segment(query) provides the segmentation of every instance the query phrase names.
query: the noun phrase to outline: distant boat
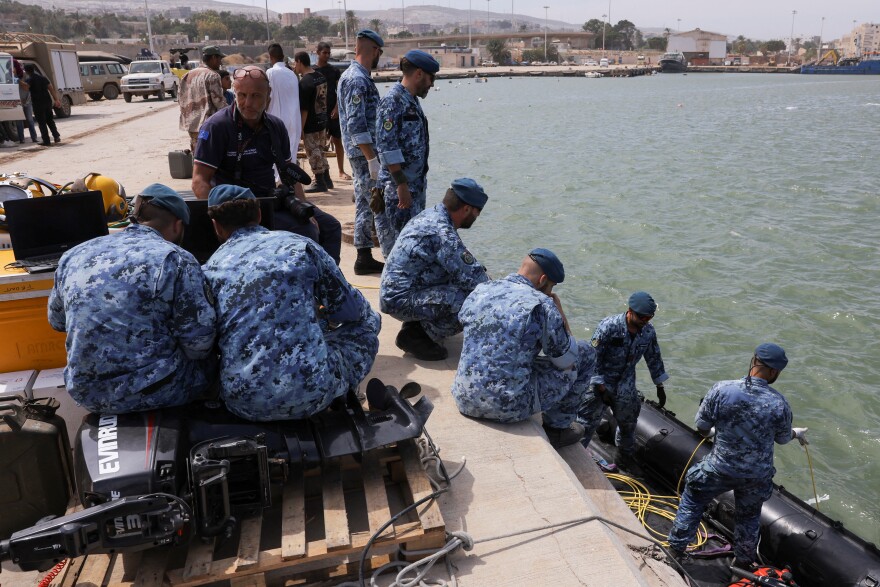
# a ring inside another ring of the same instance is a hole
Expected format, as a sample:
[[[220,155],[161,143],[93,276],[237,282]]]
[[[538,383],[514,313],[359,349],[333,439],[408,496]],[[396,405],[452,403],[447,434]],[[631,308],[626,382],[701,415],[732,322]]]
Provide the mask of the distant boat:
[[[664,73],[678,73],[685,72],[687,68],[687,62],[685,56],[680,52],[666,52],[659,61],[660,70]]]
[[[835,65],[803,65],[799,73],[806,74],[834,74],[857,75],[880,75],[880,54],[876,53],[872,53],[860,58],[846,58],[842,59]]]

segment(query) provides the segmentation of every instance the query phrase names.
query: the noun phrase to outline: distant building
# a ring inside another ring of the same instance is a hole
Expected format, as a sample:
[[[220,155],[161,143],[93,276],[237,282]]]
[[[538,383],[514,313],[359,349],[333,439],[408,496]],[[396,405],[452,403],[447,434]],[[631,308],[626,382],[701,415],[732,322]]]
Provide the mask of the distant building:
[[[469,49],[465,47],[439,45],[441,46],[422,46],[420,49],[432,55],[440,64],[441,68],[464,68],[477,67],[483,59],[480,49],[476,47]]]
[[[302,13],[282,13],[279,15],[282,26],[286,27],[289,26],[297,26],[304,20],[311,18],[321,18],[329,21],[329,17],[312,14],[310,8],[304,8]]]
[[[872,53],[876,53],[880,52],[880,25],[871,23],[863,23],[854,28],[849,34],[843,36],[840,40],[838,47],[846,57],[856,57]]]
[[[192,14],[191,7],[187,6],[183,6],[170,9],[166,12],[167,17],[172,20],[178,21],[185,20],[191,18]]]
[[[415,35],[422,35],[430,33],[436,28],[433,25],[421,23],[417,23],[413,24],[407,24],[405,28],[411,33]]]
[[[688,62],[697,65],[723,64],[727,53],[727,39],[726,35],[705,31],[698,28],[690,31],[673,34],[668,37],[667,51],[673,52],[678,51],[684,54]]]

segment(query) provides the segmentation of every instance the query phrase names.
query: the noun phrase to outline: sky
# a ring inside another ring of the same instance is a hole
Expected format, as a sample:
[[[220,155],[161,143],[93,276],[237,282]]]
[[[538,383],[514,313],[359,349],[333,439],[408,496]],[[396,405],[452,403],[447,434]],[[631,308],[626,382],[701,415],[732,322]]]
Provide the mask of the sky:
[[[544,5],[548,6],[549,19],[581,24],[592,18],[600,19],[610,11],[612,23],[625,18],[641,28],[665,28],[685,30],[699,29],[735,36],[742,35],[755,40],[787,39],[791,34],[793,24],[795,38],[808,38],[822,34],[823,39],[838,38],[852,30],[854,21],[880,23],[880,3],[876,0],[837,0],[831,3],[818,0],[789,0],[785,2],[761,0],[742,0],[726,3],[703,0],[668,0],[661,2],[646,0],[596,0],[488,0],[491,13],[500,12],[510,14],[512,2],[515,13],[544,18]],[[445,0],[423,1],[397,0],[345,0],[348,10],[368,10],[397,8],[401,6],[432,4],[465,10],[471,2],[472,10],[486,13],[487,0]],[[314,11],[338,9],[337,0],[268,0],[269,9],[279,12],[301,12],[305,6]],[[265,0],[225,0],[247,5],[264,5]],[[793,18],[792,11],[797,11]]]

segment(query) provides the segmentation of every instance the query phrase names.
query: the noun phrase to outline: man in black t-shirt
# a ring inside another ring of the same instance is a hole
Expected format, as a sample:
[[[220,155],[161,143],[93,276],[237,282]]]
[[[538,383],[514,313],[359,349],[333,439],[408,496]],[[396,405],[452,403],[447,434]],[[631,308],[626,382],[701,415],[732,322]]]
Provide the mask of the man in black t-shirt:
[[[328,62],[331,55],[331,45],[323,41],[318,43],[317,48],[318,61],[313,69],[323,75],[327,81],[328,87],[328,107],[329,115],[327,131],[331,141],[333,142],[340,179],[351,181],[352,177],[346,173],[344,168],[345,154],[341,136],[341,130],[337,104],[337,90],[339,81],[341,77],[341,70]],[[332,189],[332,182],[329,182],[329,170],[325,177],[328,182],[328,187]]]
[[[60,141],[60,135],[55,124],[53,112],[53,106],[60,109],[61,103],[53,85],[47,78],[37,72],[34,64],[26,64],[24,67],[27,77],[26,81],[29,87],[34,117],[39,125],[42,141],[41,146],[50,146],[50,130],[56,144]]]
[[[303,141],[306,154],[315,179],[313,186],[304,192],[311,193],[328,191],[329,165],[324,154],[324,148],[326,144],[328,113],[328,84],[323,75],[312,68],[310,64],[310,58],[307,52],[299,52],[295,54],[294,71],[300,76],[299,91],[299,98],[302,117]]]

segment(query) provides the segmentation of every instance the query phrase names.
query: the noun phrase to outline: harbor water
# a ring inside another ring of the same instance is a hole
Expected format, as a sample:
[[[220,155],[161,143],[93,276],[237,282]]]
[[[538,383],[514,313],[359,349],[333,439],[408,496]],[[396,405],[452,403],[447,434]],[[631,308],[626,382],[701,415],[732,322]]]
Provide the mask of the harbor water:
[[[625,79],[537,78],[439,81],[422,104],[430,121],[431,143],[428,204],[437,203],[451,179],[467,175],[482,183],[491,197],[477,224],[462,237],[495,278],[516,270],[527,250],[538,245],[554,249],[566,265],[566,281],[557,288],[576,336],[589,338],[602,317],[624,311],[629,293],[640,288],[651,292],[660,305],[654,322],[668,373],[668,407],[691,424],[701,398],[715,381],[745,376],[753,348],[762,341],[774,341],[786,348],[790,363],[775,385],[790,400],[796,426],[807,426],[813,467],[821,510],[869,540],[880,543],[880,262],[878,218],[880,211],[880,78],[744,74],[665,75]],[[805,500],[814,497],[806,453],[796,442],[776,448],[776,481]],[[639,367],[640,388],[649,399],[656,396],[646,369]]]

